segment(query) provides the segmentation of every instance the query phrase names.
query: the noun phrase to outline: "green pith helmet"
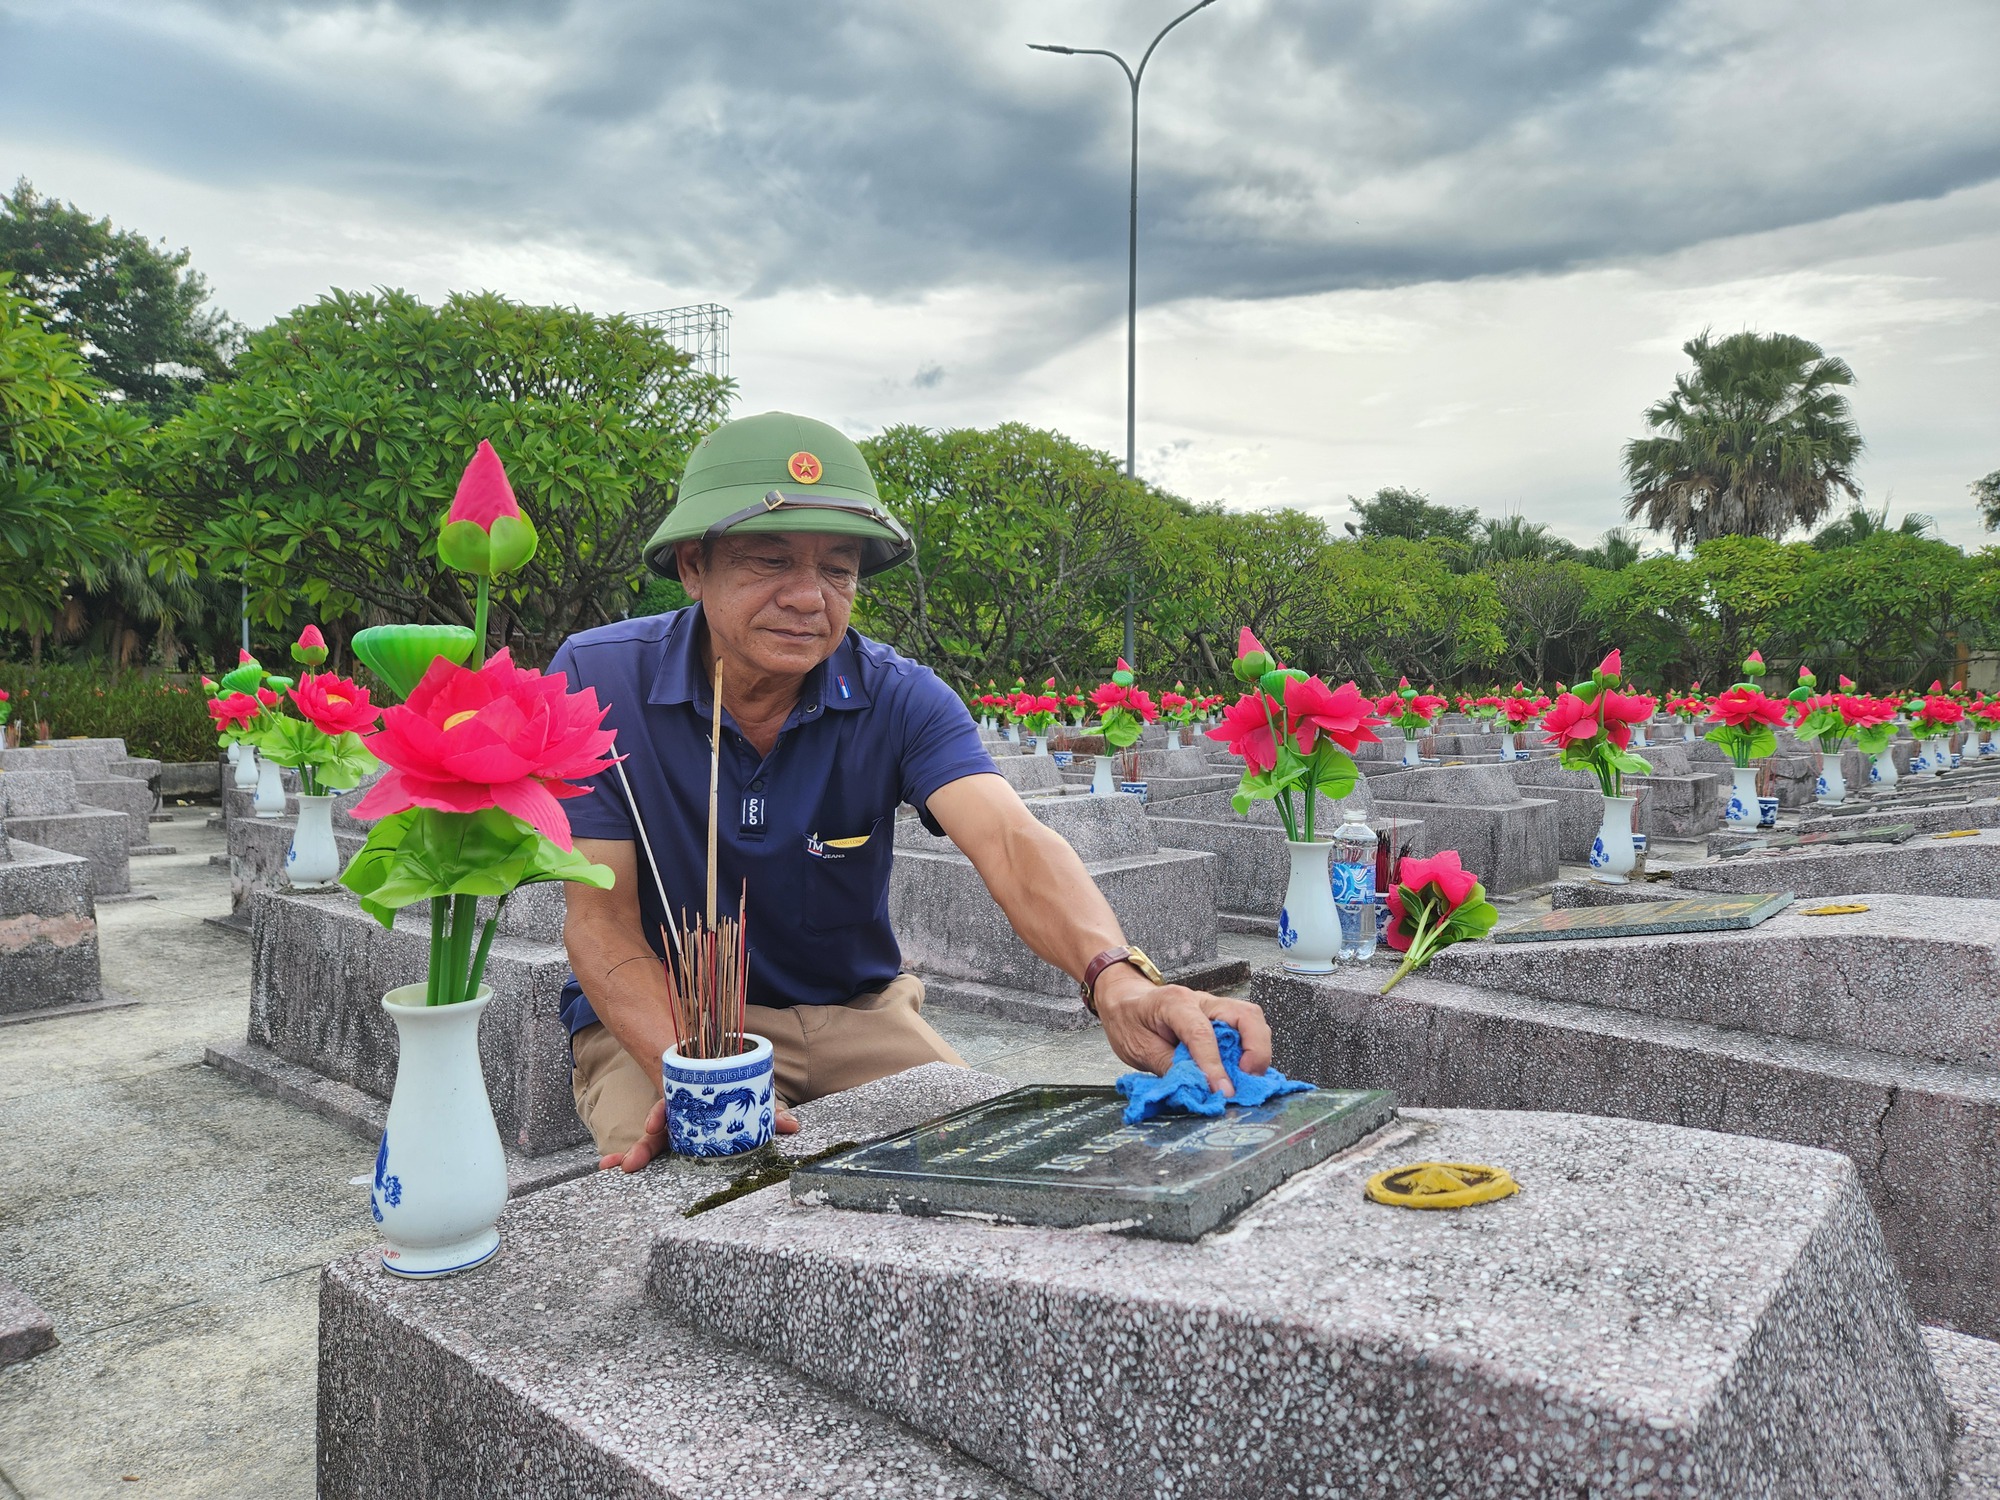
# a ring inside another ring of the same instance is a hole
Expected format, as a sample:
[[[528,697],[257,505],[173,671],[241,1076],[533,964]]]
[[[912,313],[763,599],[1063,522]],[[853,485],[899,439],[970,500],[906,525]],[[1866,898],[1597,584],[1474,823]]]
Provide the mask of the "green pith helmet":
[[[675,505],[645,547],[644,560],[653,571],[677,579],[676,542],[729,532],[808,532],[859,537],[863,543],[862,575],[874,574],[904,561],[913,549],[908,533],[880,501],[872,474],[856,445],[830,425],[788,413],[770,412],[726,423],[703,439],[688,458]]]

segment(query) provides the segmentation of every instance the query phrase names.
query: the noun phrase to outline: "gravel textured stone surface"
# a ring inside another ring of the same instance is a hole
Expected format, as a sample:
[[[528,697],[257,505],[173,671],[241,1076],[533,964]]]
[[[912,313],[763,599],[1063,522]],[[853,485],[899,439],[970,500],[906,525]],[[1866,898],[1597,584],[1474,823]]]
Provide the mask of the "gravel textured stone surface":
[[[1945,1397],[1849,1163],[1835,1155],[1632,1122],[1526,1113],[1445,1112],[1415,1116],[1350,1156],[1302,1174],[1222,1232],[1186,1246],[1099,1233],[914,1219],[798,1204],[780,1187],[662,1227],[648,1282],[660,1302],[710,1334],[746,1343],[950,1442],[1050,1496],[1397,1494],[1416,1496],[1934,1496],[1946,1482],[1951,1428]],[[1522,1184],[1520,1195],[1460,1212],[1417,1213],[1364,1201],[1366,1172],[1422,1158],[1505,1165]]]
[[[1948,898],[1991,898],[2000,893],[2000,830],[1985,829],[1963,838],[1940,837],[1938,833],[1920,833],[1904,844],[1876,845],[1805,846],[1749,853],[1717,862],[1681,867],[1674,871],[1673,886],[1688,891],[1724,891],[1787,890],[1803,898],[1837,897],[1863,893],[1897,893]]]
[[[1919,1315],[1987,1338],[1999,1334],[2000,1224],[1992,1193],[1958,1186],[2000,1181],[2000,1072],[1984,1067],[1942,1065],[1869,1050],[1665,1017],[1611,1005],[1552,1000],[1414,975],[1384,998],[1376,973],[1309,980],[1264,970],[1252,980],[1251,998],[1262,1004],[1273,1029],[1276,1064],[1289,1074],[1332,1086],[1391,1089],[1405,1105],[1564,1110],[1678,1124],[1840,1151],[1855,1163]]]
[[[1027,1492],[962,1455],[777,1364],[699,1337],[646,1298],[643,1284],[651,1242],[691,1203],[730,1182],[728,1171],[669,1161],[634,1176],[606,1172],[514,1202],[502,1218],[503,1251],[475,1273],[435,1283],[393,1281],[367,1252],[332,1262],[322,1276],[318,1494],[321,1500],[477,1497],[674,1497],[678,1500],[764,1500],[772,1496],[1017,1497]],[[800,1155],[841,1140],[885,1135],[1005,1090],[1003,1078],[935,1064],[800,1108],[803,1131],[784,1145]]]

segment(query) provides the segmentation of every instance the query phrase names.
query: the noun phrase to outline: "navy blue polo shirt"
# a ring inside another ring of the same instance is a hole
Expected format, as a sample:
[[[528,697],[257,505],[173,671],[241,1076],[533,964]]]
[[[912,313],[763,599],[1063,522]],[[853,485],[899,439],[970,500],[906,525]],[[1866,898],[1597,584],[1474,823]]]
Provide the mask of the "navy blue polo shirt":
[[[900,952],[886,910],[897,807],[907,801],[936,833],[926,802],[938,788],[968,775],[997,771],[963,702],[931,670],[850,629],[832,655],[808,677],[770,755],[761,758],[724,711],[718,805],[718,913],[733,912],[748,880],[749,1002],[774,1007],[838,1003],[887,985],[900,971]],[[550,664],[577,690],[593,687],[616,739],[675,917],[704,910],[712,695],[699,650],[700,605],[634,619],[573,635]],[[597,777],[588,795],[563,802],[576,837],[639,842],[616,772]],[[656,952],[665,952],[660,902],[642,849],[637,849],[640,913],[646,937]],[[573,975],[562,992],[562,1015],[572,1033],[597,1019]]]

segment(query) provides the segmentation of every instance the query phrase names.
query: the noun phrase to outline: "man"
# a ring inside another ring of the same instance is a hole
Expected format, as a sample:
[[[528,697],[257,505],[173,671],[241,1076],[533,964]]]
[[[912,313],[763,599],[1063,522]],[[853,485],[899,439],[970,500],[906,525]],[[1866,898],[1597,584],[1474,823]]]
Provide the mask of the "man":
[[[1042,958],[1079,980],[1116,1053],[1131,1065],[1160,1073],[1183,1041],[1215,1087],[1229,1093],[1209,1018],[1234,1024],[1244,1039],[1244,1066],[1261,1072],[1269,1062],[1269,1032],[1256,1006],[1162,983],[1145,955],[1127,950],[1117,920],[1069,844],[1034,818],[995,768],[962,701],[929,670],[848,629],[858,579],[903,562],[913,551],[907,533],[882,505],[860,450],[830,426],[777,412],[726,423],[690,455],[675,508],[646,547],[648,566],[680,581],[695,605],[582,633],[565,642],[554,662],[575,688],[594,687],[625,757],[636,810],[616,774],[598,777],[591,795],[566,803],[579,850],[616,872],[610,891],[568,885],[565,941],[574,972],[562,1002],[572,1037],[574,1098],[607,1167],[638,1171],[666,1146],[660,1058],[676,1039],[661,963],[664,914],[634,829],[642,825],[676,918],[704,908],[714,665],[723,665],[717,884],[731,911],[748,883],[749,1032],[771,1039],[780,1099],[789,1106],[930,1061],[961,1061],[921,1016],[922,982],[904,972],[886,910],[897,806],[906,802],[969,858],[1017,933]],[[782,1110],[778,1130],[798,1128]]]

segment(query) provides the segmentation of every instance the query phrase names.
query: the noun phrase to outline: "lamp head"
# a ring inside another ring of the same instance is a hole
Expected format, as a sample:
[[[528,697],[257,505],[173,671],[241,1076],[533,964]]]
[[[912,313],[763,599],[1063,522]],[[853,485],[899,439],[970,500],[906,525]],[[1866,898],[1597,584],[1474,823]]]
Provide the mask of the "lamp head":
[[[1027,44],[1031,50],[1035,50],[1064,55],[1075,55],[1075,49],[1066,46],[1047,44]],[[1212,0],[1204,0],[1204,3],[1212,3]]]

